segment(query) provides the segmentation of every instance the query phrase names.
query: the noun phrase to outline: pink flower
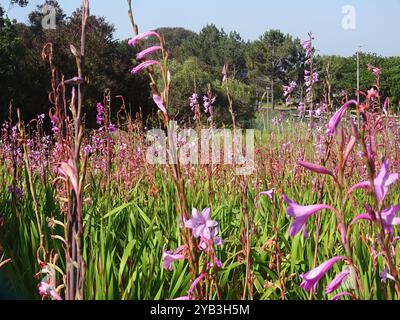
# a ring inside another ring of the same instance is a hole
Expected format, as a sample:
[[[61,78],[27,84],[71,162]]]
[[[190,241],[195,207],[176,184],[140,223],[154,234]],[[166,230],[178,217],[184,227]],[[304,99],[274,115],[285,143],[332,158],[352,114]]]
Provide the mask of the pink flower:
[[[188,293],[188,297],[190,297],[190,301],[193,297],[194,293],[194,291],[196,288],[206,275],[203,271],[200,276],[195,279],[191,285],[189,290]]]
[[[155,52],[162,50],[162,47],[160,46],[153,46],[144,50],[137,54],[136,58],[137,60],[141,60],[143,59],[147,56]]]
[[[132,74],[136,74],[153,65],[159,65],[161,64],[157,61],[153,60],[149,60],[147,61],[146,61],[133,68],[131,71]]]
[[[159,109],[165,114],[167,114],[167,110],[161,97],[160,96],[155,94],[154,96],[153,94],[153,100],[156,104]]]
[[[138,42],[144,39],[146,39],[150,37],[157,37],[160,41],[160,42],[162,41],[161,36],[157,33],[153,31],[149,31],[142,33],[136,36],[130,40],[129,40],[128,44],[131,46],[133,46],[137,45]]]
[[[336,295],[332,298],[333,301],[337,301],[341,299],[342,297],[347,296],[352,298],[353,299],[354,299],[354,295],[348,292],[342,292]]]
[[[69,180],[74,191],[76,195],[79,195],[80,191],[79,186],[77,171],[74,164],[72,160],[71,159],[67,161],[69,162],[62,162],[58,170],[65,180]]]
[[[215,259],[215,265],[212,261],[212,263],[208,263],[207,266],[207,270],[209,270],[215,266],[220,269],[224,268],[223,267],[223,265],[222,261],[221,261],[217,259]]]
[[[43,297],[51,297],[55,299],[56,300],[62,300],[62,299],[58,293],[56,292],[54,288],[45,282],[41,281],[37,287],[38,290],[40,295]]]
[[[181,253],[184,252],[186,250],[186,246],[180,246],[175,252],[167,251],[164,245],[163,252],[163,267],[164,269],[172,271],[173,269],[172,264],[173,262],[186,259],[185,255]]]
[[[201,238],[205,240],[210,240],[216,236],[215,231],[218,225],[218,222],[210,219],[211,209],[209,208],[204,209],[200,215],[196,208],[193,208],[192,213],[192,218],[184,223],[187,229],[192,229],[195,238]]]
[[[393,226],[396,225],[400,225],[400,218],[396,217],[396,216],[400,211],[400,205],[396,205],[398,206],[393,206],[386,209],[382,211],[381,216],[382,220],[382,224],[386,234],[393,235]],[[370,208],[366,208],[368,209],[368,213],[362,214],[356,217],[351,223],[351,225],[355,224],[358,221],[363,220],[367,220],[372,222],[376,222],[377,220],[377,214]]]
[[[388,209],[383,210],[381,214],[382,222],[386,234],[394,235],[393,234],[393,226],[396,225],[400,225],[400,218],[396,217],[396,216],[400,210],[400,204],[396,206],[387,208]]]
[[[349,107],[353,104],[357,105],[357,101],[353,100],[350,100],[339,109],[329,122],[328,127],[328,134],[329,134],[333,135],[336,131],[338,126],[342,119],[345,115]]]
[[[381,69],[377,67],[373,66],[369,64],[368,67],[368,68],[373,74],[373,75],[377,77],[381,75]]]
[[[338,256],[326,261],[316,268],[312,270],[307,273],[300,276],[303,280],[303,281],[300,286],[305,290],[308,292],[314,287],[314,291],[317,291],[317,287],[318,283],[322,277],[324,277],[327,272],[332,268],[334,264],[341,260],[345,260],[347,258],[343,256]]]
[[[260,196],[267,196],[271,201],[273,200],[274,192],[276,190],[272,189],[271,190],[262,192],[258,194],[255,198],[254,202],[255,204],[255,208],[258,209],[259,205],[259,200]]]
[[[284,193],[283,195],[284,201],[288,204],[287,213],[289,216],[295,218],[294,222],[291,224],[289,232],[291,237],[295,236],[302,230],[305,237],[308,238],[308,234],[306,229],[306,225],[309,218],[320,211],[324,209],[328,209],[334,211],[334,209],[330,206],[321,204],[315,205],[306,206],[302,206],[289,199]]]
[[[345,270],[338,274],[332,282],[327,286],[326,290],[326,294],[329,294],[337,290],[341,285],[348,277],[350,275],[350,271],[349,269],[345,269]]]
[[[376,89],[372,88],[371,89],[367,91],[367,99],[371,99],[379,96],[379,92]]]
[[[297,85],[298,84],[294,81],[291,81],[289,85],[287,86],[283,86],[284,93],[284,97],[287,98],[287,102],[289,102],[289,99],[290,97],[296,89]]]
[[[390,276],[389,271],[387,267],[386,267],[383,272],[380,273],[381,282],[386,283],[388,279],[389,280],[395,281],[395,279],[391,274]]]
[[[304,161],[298,161],[298,165],[299,165],[307,169],[308,170],[313,171],[313,172],[325,175],[329,175],[333,177],[334,177],[334,174],[329,170],[324,167]]]
[[[378,175],[374,181],[374,185],[375,193],[379,201],[383,202],[388,194],[389,188],[394,183],[399,179],[399,175],[397,173],[393,174],[389,174],[389,165],[388,161],[384,161],[380,171]],[[361,182],[355,185],[348,190],[348,195],[354,191],[358,189],[368,189],[372,186],[369,181],[364,181],[366,182]]]
[[[313,47],[312,46],[312,41],[314,40],[313,36],[311,32],[308,33],[309,39],[302,42],[302,45],[304,49],[306,52],[306,58],[308,59],[306,63],[309,63],[310,61],[311,56]]]
[[[350,224],[350,226],[354,225],[357,222],[361,220],[367,220],[372,222],[376,220],[375,214],[372,210],[373,214],[369,213],[367,213],[359,215],[355,218],[354,218]]]

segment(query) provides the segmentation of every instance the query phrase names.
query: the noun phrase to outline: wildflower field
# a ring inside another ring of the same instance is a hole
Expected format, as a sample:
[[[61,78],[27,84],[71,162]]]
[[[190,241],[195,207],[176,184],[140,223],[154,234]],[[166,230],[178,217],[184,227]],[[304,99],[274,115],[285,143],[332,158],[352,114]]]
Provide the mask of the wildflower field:
[[[138,32],[131,4],[128,0],[129,16],[135,31],[128,45],[137,50],[127,74],[144,76],[151,89],[150,101],[157,109],[156,118],[151,127],[137,114],[129,113],[122,96],[115,102],[110,91],[99,92],[104,98],[96,104],[93,129],[85,127],[88,120],[86,93],[91,84],[85,73],[85,38],[88,31],[89,0],[82,0],[80,41],[70,45],[70,57],[76,64],[76,73],[63,76],[58,73],[51,42],[44,45],[42,59],[51,72],[50,110],[29,121],[21,120],[19,107],[1,126],[0,151],[0,298],[13,298],[60,300],[337,300],[391,300],[400,298],[399,204],[400,128],[395,105],[381,90],[381,80],[385,73],[384,67],[370,65],[366,68],[371,80],[366,91],[346,88],[332,100],[318,84],[322,79],[311,32],[301,43],[305,57],[301,82],[291,81],[284,85],[281,112],[261,107],[255,110],[260,126],[254,130],[239,123],[235,103],[235,82],[228,62],[221,69],[219,82],[226,100],[225,109],[229,115],[222,125],[217,119],[217,99],[211,84],[203,94],[194,90],[186,99],[191,121],[176,121],[170,99],[174,76],[165,38],[156,31]],[[220,149],[211,148],[218,139]],[[300,86],[305,91],[299,99]]]

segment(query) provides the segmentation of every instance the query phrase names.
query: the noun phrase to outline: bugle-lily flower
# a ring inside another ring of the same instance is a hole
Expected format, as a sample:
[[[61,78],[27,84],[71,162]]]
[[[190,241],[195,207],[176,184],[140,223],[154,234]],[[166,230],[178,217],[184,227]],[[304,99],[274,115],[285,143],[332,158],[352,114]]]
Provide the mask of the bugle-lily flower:
[[[353,100],[350,100],[341,107],[331,119],[329,122],[328,127],[328,134],[333,135],[336,131],[338,126],[345,115],[347,111],[352,104],[358,105],[357,101]]]
[[[306,169],[316,173],[325,175],[329,175],[335,178],[335,177],[332,171],[329,170],[324,167],[304,161],[298,161],[298,164]]]
[[[172,263],[176,261],[182,260],[186,259],[186,256],[184,254],[185,249],[186,251],[186,246],[180,246],[175,252],[167,251],[164,245],[163,252],[163,267],[164,269],[172,271],[173,269]]]
[[[335,210],[331,206],[322,204],[306,206],[302,206],[289,199],[284,193],[283,196],[284,201],[288,204],[287,213],[289,216],[295,219],[293,223],[291,224],[289,232],[291,237],[295,236],[302,230],[305,237],[308,237],[308,234],[306,230],[306,225],[309,218],[323,209],[327,209],[333,211]]]
[[[384,201],[388,193],[390,186],[396,182],[399,178],[399,174],[396,173],[392,174],[389,173],[389,165],[388,161],[384,161],[380,171],[378,175],[374,181],[374,187],[377,198],[380,202]],[[366,182],[361,182],[355,185],[349,189],[348,194],[349,195],[354,191],[358,189],[368,189],[371,187],[371,183],[368,181],[364,181]]]
[[[164,103],[162,99],[159,95],[154,94],[153,96],[153,100],[159,109],[165,114],[167,114],[167,110]]]
[[[149,55],[155,52],[162,50],[162,47],[160,46],[152,46],[138,53],[136,57],[137,60],[142,60]]]
[[[131,71],[132,74],[136,74],[151,66],[155,65],[159,65],[161,64],[157,61],[153,60],[150,60],[146,61],[133,68]]]
[[[157,37],[161,44],[162,40],[161,36],[156,32],[152,31],[148,31],[146,32],[145,32],[135,36],[135,37],[128,41],[128,43],[130,46],[134,46],[138,44],[139,42],[140,41],[146,39],[150,37]]]
[[[317,291],[317,287],[318,283],[333,266],[335,264],[339,261],[341,260],[345,260],[347,258],[343,256],[338,256],[326,261],[320,265],[316,268],[300,276],[303,280],[303,281],[300,286],[309,293],[312,288],[315,290],[313,291]]]
[[[326,294],[329,294],[337,290],[345,280],[349,277],[350,273],[350,271],[349,269],[345,269],[337,275],[331,283],[327,286],[326,290]]]

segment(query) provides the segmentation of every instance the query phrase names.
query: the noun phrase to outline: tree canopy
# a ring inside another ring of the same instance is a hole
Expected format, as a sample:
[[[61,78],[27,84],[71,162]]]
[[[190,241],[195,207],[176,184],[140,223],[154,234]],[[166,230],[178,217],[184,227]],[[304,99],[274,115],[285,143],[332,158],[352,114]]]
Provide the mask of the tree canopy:
[[[271,93],[274,101],[282,100],[282,86],[294,81],[304,87],[304,69],[305,53],[300,40],[278,30],[268,30],[256,41],[244,41],[238,32],[228,33],[212,24],[206,26],[198,33],[182,28],[160,28],[156,30],[164,37],[167,49],[170,54],[170,67],[172,75],[171,111],[179,119],[189,119],[193,117],[189,104],[189,97],[195,92],[204,96],[210,87],[216,97],[217,123],[229,122],[225,89],[222,84],[222,68],[228,65],[229,84],[233,98],[234,107],[239,123],[247,123],[255,114],[255,98],[267,90]],[[56,10],[56,30],[43,30],[41,23],[43,5],[39,5],[29,16],[29,24],[18,23],[7,18],[0,5],[0,82],[3,89],[0,99],[0,121],[7,117],[10,104],[21,109],[23,118],[30,119],[49,110],[48,94],[51,88],[51,73],[47,62],[42,61],[41,54],[44,46],[51,41],[54,49],[54,62],[60,75],[70,78],[75,76],[75,63],[69,48],[70,44],[79,44],[80,8],[67,17],[56,0],[46,0],[45,4],[52,5]],[[136,49],[128,46],[127,41],[114,39],[115,29],[105,18],[92,15],[89,20],[87,40],[87,74],[89,81],[85,108],[89,125],[94,116],[96,103],[103,100],[103,94],[106,89],[111,89],[116,112],[120,101],[116,96],[123,96],[129,109],[133,114],[141,110],[145,121],[155,116],[156,107],[153,103],[146,74],[132,76],[129,71],[135,63]],[[390,97],[393,103],[397,104],[400,96],[400,57],[381,57],[374,54],[360,53],[361,77],[361,89],[367,89],[373,82],[373,76],[368,70],[368,64],[382,68],[381,89],[384,96]],[[332,94],[337,96],[342,89],[352,88],[350,95],[354,95],[356,87],[356,56],[347,57],[333,56],[316,56],[316,64],[322,80],[328,67]],[[24,6],[29,2],[24,0],[12,0],[13,4]],[[317,85],[322,87],[323,80]]]

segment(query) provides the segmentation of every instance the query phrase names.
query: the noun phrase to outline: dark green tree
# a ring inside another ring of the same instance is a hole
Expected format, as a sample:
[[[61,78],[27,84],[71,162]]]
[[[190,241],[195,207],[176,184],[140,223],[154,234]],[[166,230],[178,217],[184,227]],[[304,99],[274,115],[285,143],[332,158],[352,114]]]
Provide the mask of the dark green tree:
[[[159,28],[154,30],[164,37],[165,43],[166,43],[166,47],[169,52],[171,58],[182,58],[182,52],[184,44],[192,37],[196,34],[189,30],[182,28]]]
[[[272,30],[265,33],[261,38],[250,45],[246,55],[247,61],[247,66],[249,70],[249,76],[256,83],[260,83],[265,84],[269,83],[272,94],[272,102],[274,108],[275,106],[275,97],[277,92],[281,91],[281,85],[287,84],[291,80],[298,81],[302,73],[303,64],[305,60],[305,55],[299,39],[294,39],[288,34],[284,34],[278,30]]]
[[[246,45],[238,33],[234,32],[227,35],[223,29],[218,29],[215,25],[211,24],[202,29],[199,34],[196,34],[189,38],[183,49],[183,56],[186,58],[193,56],[198,58],[203,63],[211,67],[213,71],[213,75],[218,77],[221,75],[221,71],[225,63],[229,64],[229,69],[233,71],[233,76],[235,76],[239,73],[245,73],[245,60],[244,53]]]

